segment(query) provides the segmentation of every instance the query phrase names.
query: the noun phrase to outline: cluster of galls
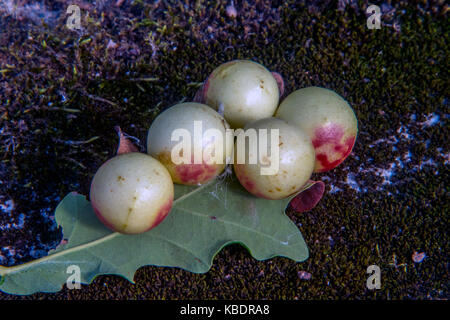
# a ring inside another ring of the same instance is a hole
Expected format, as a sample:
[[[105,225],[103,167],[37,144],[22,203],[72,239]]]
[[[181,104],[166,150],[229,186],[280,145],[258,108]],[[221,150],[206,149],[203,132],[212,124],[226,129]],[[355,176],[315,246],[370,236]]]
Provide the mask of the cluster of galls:
[[[141,233],[158,225],[170,212],[174,195],[174,183],[189,185],[201,185],[213,179],[223,171],[233,156],[233,143],[224,143],[220,159],[215,158],[215,162],[208,161],[207,155],[216,153],[210,149],[216,146],[209,135],[199,135],[196,131],[196,122],[201,124],[203,133],[212,128],[226,137],[229,128],[246,130],[253,129],[278,130],[278,170],[272,174],[261,174],[263,168],[268,166],[267,157],[256,157],[256,163],[236,161],[236,153],[233,163],[235,173],[242,186],[255,196],[270,199],[283,199],[299,191],[309,180],[313,172],[322,172],[330,170],[342,163],[352,150],[357,134],[357,120],[351,107],[342,97],[330,90],[317,87],[304,88],[291,93],[279,104],[280,91],[284,86],[279,75],[252,61],[236,60],[221,65],[211,73],[197,93],[193,102],[178,104],[161,113],[154,121],[149,130],[147,140],[147,155],[135,152],[118,155],[102,165],[95,175],[91,187],[90,196],[95,212],[102,222],[113,230],[124,233]],[[184,162],[174,161],[174,149],[178,146],[177,141],[184,132],[195,139],[188,150],[177,149],[175,154],[182,158],[188,154],[192,161]],[[245,159],[250,159],[252,148],[245,148]],[[204,155],[199,161],[194,161],[194,154]],[[271,152],[270,145],[266,153]]]

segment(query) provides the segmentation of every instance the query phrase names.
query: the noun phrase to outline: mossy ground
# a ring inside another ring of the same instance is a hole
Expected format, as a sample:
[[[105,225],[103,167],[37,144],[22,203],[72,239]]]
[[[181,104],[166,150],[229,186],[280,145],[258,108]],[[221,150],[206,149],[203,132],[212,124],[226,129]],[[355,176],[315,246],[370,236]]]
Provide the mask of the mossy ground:
[[[413,171],[403,170],[397,181],[377,191],[380,177],[373,175],[367,192],[361,193],[347,186],[343,192],[327,193],[315,209],[303,215],[288,214],[300,229],[310,249],[310,258],[301,264],[281,257],[258,262],[241,246],[231,245],[217,255],[210,271],[205,274],[194,274],[178,269],[147,266],[137,270],[134,285],[117,276],[100,276],[80,290],[63,290],[54,294],[38,293],[24,298],[0,293],[0,299],[281,299],[360,299],[449,298],[448,171],[448,10],[443,1],[410,3],[400,2],[393,7],[384,2],[382,9],[394,12],[383,14],[381,30],[369,30],[366,25],[365,2],[343,6],[332,0],[318,6],[312,1],[235,1],[238,13],[234,20],[225,14],[226,1],[191,1],[186,5],[176,1],[126,1],[118,8],[113,1],[98,1],[97,6],[80,0],[83,31],[72,31],[66,28],[66,1],[43,1],[48,11],[32,21],[24,15],[2,12],[0,44],[1,97],[0,116],[1,126],[0,201],[14,200],[14,211],[0,215],[0,257],[3,265],[14,265],[42,256],[59,242],[61,235],[52,218],[54,208],[64,195],[74,190],[87,195],[90,181],[97,168],[114,153],[118,140],[113,126],[120,125],[125,132],[140,139],[144,148],[147,128],[158,112],[180,101],[191,101],[199,84],[219,64],[234,59],[252,59],[284,75],[287,93],[299,88],[314,85],[333,89],[348,100],[357,114],[360,133],[352,155],[342,166],[355,172],[368,159],[380,168],[393,160],[393,145],[383,143],[369,147],[375,141],[391,134],[414,114],[422,122],[428,114],[439,115],[441,123],[421,130],[417,126],[410,129],[416,140],[396,146],[403,152],[409,151],[416,163],[427,157],[436,160],[433,166]],[[366,289],[367,267],[373,263],[381,267],[382,288],[374,291]],[[326,175],[332,182],[345,180],[345,168],[339,167]],[[426,252],[426,257],[420,264],[412,261],[413,252]],[[310,281],[299,278],[300,270],[312,274]],[[446,156],[436,158],[436,150]]]

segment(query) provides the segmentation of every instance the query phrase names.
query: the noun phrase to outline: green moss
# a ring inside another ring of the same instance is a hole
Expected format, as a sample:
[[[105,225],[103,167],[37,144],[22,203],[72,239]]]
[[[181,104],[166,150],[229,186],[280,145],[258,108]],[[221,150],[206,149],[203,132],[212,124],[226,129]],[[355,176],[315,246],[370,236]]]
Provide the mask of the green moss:
[[[160,111],[182,100],[191,101],[199,83],[219,64],[232,59],[252,59],[284,75],[287,94],[297,88],[314,85],[330,88],[344,96],[352,105],[359,119],[360,135],[353,153],[381,165],[390,161],[391,146],[383,146],[382,151],[369,148],[368,144],[406,121],[411,113],[449,112],[444,103],[448,86],[448,30],[446,13],[434,13],[430,7],[423,14],[413,5],[402,2],[398,4],[396,12],[401,24],[401,33],[386,25],[379,30],[367,30],[362,7],[358,12],[349,7],[342,12],[331,6],[316,9],[293,1],[242,3],[236,20],[229,20],[224,11],[227,1],[219,1],[209,8],[203,1],[197,1],[188,8],[175,1],[153,5],[140,1],[135,1],[121,12],[116,8],[108,8],[102,13],[93,10],[82,37],[66,29],[62,17],[53,28],[30,27],[27,33],[23,32],[23,22],[10,19],[8,30],[11,36],[2,35],[0,45],[2,60],[0,72],[7,89],[2,91],[1,124],[15,140],[14,153],[3,143],[4,163],[8,170],[2,173],[2,180],[10,181],[8,193],[23,212],[38,212],[43,207],[56,207],[58,198],[49,202],[42,199],[54,195],[63,196],[74,189],[87,195],[91,178],[101,163],[114,154],[117,142],[114,126],[119,124],[125,132],[141,139],[143,148],[149,124]],[[267,261],[257,261],[239,245],[228,246],[218,254],[210,271],[205,274],[192,274],[183,270],[143,266],[135,275],[135,285],[115,276],[100,276],[90,285],[78,290],[64,290],[55,294],[36,294],[27,298],[72,299],[284,299],[339,298],[390,299],[448,297],[448,234],[447,167],[440,162],[437,175],[430,171],[420,171],[410,183],[392,187],[394,196],[381,192],[369,192],[361,195],[349,189],[344,193],[326,195],[315,209],[303,215],[288,214],[302,231],[310,249],[310,258],[302,264],[278,257]],[[8,244],[19,247],[18,237],[25,237],[31,244],[36,234],[44,234],[36,216],[27,225],[28,231],[2,238]],[[382,289],[377,291],[366,290],[366,269],[372,263],[382,268]],[[437,127],[425,132],[434,147],[447,145],[447,135]],[[420,157],[431,152],[423,143],[409,146],[413,155]],[[421,264],[413,263],[411,256],[415,251],[426,252],[427,258]],[[345,172],[339,167],[327,175],[334,180],[345,180]],[[312,280],[301,280],[297,273],[303,270],[312,274]],[[76,145],[60,141],[85,141],[99,136],[88,143]],[[359,163],[350,157],[345,164],[353,168]],[[56,241],[61,234],[53,232],[47,242]],[[0,293],[0,299],[20,298]],[[118,46],[108,49],[109,39]],[[397,266],[392,265],[393,254],[397,260]]]

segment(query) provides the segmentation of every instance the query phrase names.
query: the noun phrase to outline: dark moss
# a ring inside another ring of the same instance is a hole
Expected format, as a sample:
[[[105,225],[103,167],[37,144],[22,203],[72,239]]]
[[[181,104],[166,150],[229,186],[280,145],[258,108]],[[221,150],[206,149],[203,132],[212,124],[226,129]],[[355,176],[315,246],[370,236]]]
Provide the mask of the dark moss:
[[[0,200],[14,199],[15,207],[12,216],[0,215],[0,226],[25,215],[23,228],[2,230],[0,244],[8,265],[18,264],[43,255],[60,241],[61,234],[50,217],[61,197],[74,190],[87,195],[91,178],[101,163],[114,154],[117,141],[114,125],[120,125],[125,132],[140,139],[143,151],[148,125],[161,110],[179,101],[192,99],[199,84],[218,65],[231,59],[252,59],[284,75],[287,93],[301,87],[316,85],[333,89],[349,101],[357,114],[360,133],[353,153],[381,167],[394,159],[392,145],[381,144],[369,149],[369,144],[392,133],[414,113],[419,117],[432,113],[440,115],[444,125],[424,129],[412,128],[416,141],[397,145],[403,152],[410,151],[414,159],[433,156],[439,146],[448,155],[448,33],[448,8],[440,1],[413,4],[402,1],[395,6],[394,18],[384,14],[382,21],[401,25],[401,31],[385,24],[379,31],[366,29],[365,2],[339,9],[335,1],[325,1],[319,6],[313,1],[235,1],[239,13],[235,20],[225,15],[226,1],[211,2],[191,1],[186,6],[177,1],[158,1],[152,4],[141,1],[126,2],[119,9],[107,1],[103,9],[86,4],[82,9],[83,17],[89,11],[89,20],[83,20],[83,32],[70,31],[65,26],[63,2],[47,6],[59,14],[39,22],[2,13],[0,42],[1,98],[0,114],[1,130]],[[439,159],[434,170],[422,169],[412,176],[398,177],[409,182],[389,185],[383,192],[376,192],[377,176],[367,193],[358,193],[350,188],[339,194],[327,193],[315,209],[303,215],[288,214],[301,230],[310,249],[310,258],[302,264],[281,257],[259,262],[238,244],[227,247],[218,254],[210,271],[205,274],[192,274],[183,270],[146,266],[137,271],[134,285],[117,276],[100,276],[90,285],[84,285],[81,290],[64,290],[54,294],[36,294],[26,297],[10,296],[0,292],[0,299],[257,299],[362,298],[367,299],[448,298],[448,180],[448,159]],[[366,290],[366,269],[373,263],[382,268],[382,290]],[[346,171],[340,167],[326,174],[333,181],[345,180]],[[413,263],[411,256],[415,251],[427,253],[423,263]],[[352,156],[343,165],[356,170],[361,162]],[[311,280],[301,280],[298,271],[311,272]],[[13,248],[15,253],[7,255],[5,247]]]

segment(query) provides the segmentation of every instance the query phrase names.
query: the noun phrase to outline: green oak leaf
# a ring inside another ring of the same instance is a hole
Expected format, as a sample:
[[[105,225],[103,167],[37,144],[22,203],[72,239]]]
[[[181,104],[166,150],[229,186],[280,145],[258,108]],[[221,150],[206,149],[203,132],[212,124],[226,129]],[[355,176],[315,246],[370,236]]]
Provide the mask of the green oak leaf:
[[[56,208],[55,219],[62,228],[65,241],[46,256],[23,264],[11,267],[0,267],[0,290],[7,293],[24,295],[39,292],[58,292],[72,274],[70,266],[79,266],[81,283],[89,284],[97,276],[103,274],[113,274],[121,276],[132,282],[135,271],[142,266],[151,265],[182,268],[194,273],[204,273],[209,270],[216,254],[225,246],[231,243],[239,243],[248,249],[252,256],[259,260],[269,259],[275,256],[283,256],[299,262],[308,259],[308,248],[299,230],[284,212],[293,196],[282,200],[269,200],[257,198],[248,193],[235,179],[217,179],[212,182],[199,187],[189,187],[176,185],[174,205],[168,217],[159,225],[150,231],[136,235],[125,235],[110,231],[98,220],[85,196],[75,193],[68,194]]]

